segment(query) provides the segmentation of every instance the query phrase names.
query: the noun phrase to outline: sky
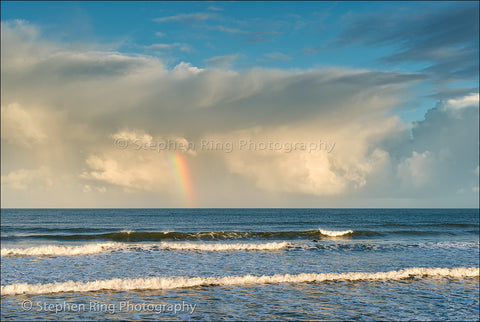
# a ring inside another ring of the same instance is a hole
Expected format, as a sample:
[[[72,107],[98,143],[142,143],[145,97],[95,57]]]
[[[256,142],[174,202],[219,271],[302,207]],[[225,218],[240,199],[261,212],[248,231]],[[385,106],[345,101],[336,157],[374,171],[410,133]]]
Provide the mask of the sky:
[[[1,14],[1,207],[327,207],[479,207],[479,2],[310,2],[127,2],[2,2]]]

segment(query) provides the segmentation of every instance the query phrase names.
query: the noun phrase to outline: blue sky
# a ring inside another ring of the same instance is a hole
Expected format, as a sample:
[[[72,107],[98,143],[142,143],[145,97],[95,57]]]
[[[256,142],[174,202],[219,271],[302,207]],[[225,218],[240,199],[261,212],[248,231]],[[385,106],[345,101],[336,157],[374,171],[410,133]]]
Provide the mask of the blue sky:
[[[316,156],[305,161],[305,176],[314,182],[315,188],[305,188],[306,183],[298,183],[298,190],[265,184],[276,174],[254,168],[253,174],[244,174],[247,160],[232,156],[223,161],[216,159],[221,170],[214,175],[233,180],[224,184],[230,188],[221,190],[237,192],[240,186],[259,189],[275,200],[291,200],[292,204],[303,198],[315,206],[314,196],[331,195],[323,187],[333,182],[332,191],[343,192],[358,186],[354,195],[361,199],[364,193],[371,199],[379,189],[404,196],[386,182],[406,172],[415,177],[419,167],[429,167],[442,171],[454,161],[445,156],[460,153],[459,137],[440,138],[459,145],[457,152],[436,146],[435,135],[449,128],[468,128],[475,134],[477,109],[469,123],[460,125],[457,121],[469,113],[464,107],[478,104],[478,2],[362,2],[358,1],[346,2],[223,2],[21,2],[1,2],[2,43],[2,113],[15,119],[2,134],[2,151],[15,151],[11,158],[18,160],[30,144],[25,139],[35,137],[38,142],[46,142],[48,125],[38,124],[27,129],[30,119],[43,113],[57,114],[108,139],[120,135],[148,137],[172,135],[188,140],[198,139],[205,134],[232,137],[249,134],[305,136],[309,133],[346,141],[343,146],[360,146],[355,157],[338,154],[338,160]],[[84,143],[80,138],[83,154],[77,156],[77,169],[68,169],[66,176],[82,177],[76,185],[121,194],[118,189],[133,189],[134,183],[115,179],[106,164],[117,164],[121,169],[121,160]],[[453,178],[445,176],[445,181],[430,184],[460,191],[478,190],[478,184],[464,181],[471,175],[478,178],[478,158],[467,153],[458,164],[471,167],[453,187]],[[2,177],[13,181],[16,188],[26,186],[18,181],[32,171],[32,176],[38,176],[49,169],[13,162],[2,165]],[[394,169],[383,182],[389,189],[378,183],[375,175],[369,169],[369,159],[385,158],[383,167]],[[328,184],[318,178],[312,162],[325,162],[332,175]],[[344,127],[353,129],[361,142],[348,142],[346,133],[338,130]],[[292,158],[279,159],[279,169],[299,160]],[[366,133],[377,127],[389,125],[381,134]],[[210,205],[214,186],[201,205]],[[289,194],[288,198],[270,195],[270,191]],[[461,117],[445,111],[455,109],[466,114]],[[202,158],[190,156],[199,169]],[[333,206],[341,202],[331,197],[325,197]],[[469,204],[478,203],[478,197],[468,196]],[[470,150],[478,149],[478,144],[471,143]],[[435,167],[434,158],[443,160]],[[263,205],[258,199],[251,204]],[[120,111],[129,115],[120,118]],[[416,132],[423,138],[416,141]],[[64,97],[74,89],[78,92]]]
[[[207,60],[213,57],[240,54],[236,67],[245,68],[256,66],[305,69],[333,65],[356,67],[360,65],[370,68],[382,68],[383,64],[377,59],[395,50],[386,46],[350,46],[342,47],[331,45],[352,16],[371,12],[372,4],[359,2],[344,3],[340,2],[214,2],[117,2],[113,8],[110,2],[27,2],[2,2],[2,20],[23,19],[42,26],[45,37],[68,41],[110,43],[123,52],[142,53],[154,55],[167,55],[172,58],[172,64],[182,60],[188,61],[197,66],[206,66]],[[426,5],[419,2],[375,2],[375,11],[379,14],[388,14],[397,10],[425,10]],[[156,44],[171,44],[175,43],[187,44],[188,48],[175,47],[167,52],[144,48]],[[422,65],[405,65],[396,67],[411,71]],[[277,59],[265,56],[272,53],[282,53]],[[438,3],[434,6],[446,6]]]

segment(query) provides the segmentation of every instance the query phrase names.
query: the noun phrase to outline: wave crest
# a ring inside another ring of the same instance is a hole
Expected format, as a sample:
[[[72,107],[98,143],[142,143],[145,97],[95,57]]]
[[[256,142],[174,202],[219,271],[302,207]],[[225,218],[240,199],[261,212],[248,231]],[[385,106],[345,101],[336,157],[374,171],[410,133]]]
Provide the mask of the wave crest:
[[[293,245],[287,242],[273,242],[271,243],[249,243],[219,244],[211,244],[189,243],[162,243],[159,247],[163,249],[178,250],[187,250],[210,251],[242,251],[253,250],[257,251],[274,250],[281,250]]]
[[[352,230],[338,231],[334,231],[319,229],[320,233],[325,236],[334,237],[338,237],[352,234],[355,232]]]
[[[24,248],[1,248],[1,257],[12,256],[74,256],[94,254],[115,250],[119,249],[124,248],[124,245],[117,243],[104,243],[90,244],[79,246],[64,246],[48,245],[36,247]]]
[[[173,250],[211,251],[270,251],[281,250],[294,246],[290,243],[286,242],[256,243],[217,243],[213,244],[203,243],[173,243],[163,242],[159,244],[135,244],[117,243],[114,242],[110,243],[104,243],[90,244],[79,246],[62,246],[48,245],[36,247],[24,248],[1,248],[1,257],[16,256],[76,256],[96,254],[106,252],[110,252],[122,250],[140,250],[147,251],[156,249]]]
[[[58,240],[97,240],[117,242],[135,242],[154,241],[177,240],[202,240],[206,241],[227,240],[252,239],[279,239],[283,240],[290,239],[319,239],[342,235],[351,237],[362,236],[360,237],[381,236],[381,233],[373,231],[354,231],[350,230],[344,231],[333,231],[317,229],[311,230],[297,231],[233,231],[189,232],[162,232],[158,231],[146,232],[127,231],[113,232],[97,234],[55,234],[50,235],[46,234],[22,235],[21,238],[47,239]],[[1,236],[2,240],[19,238],[19,236]]]
[[[85,292],[107,290],[114,291],[157,290],[209,286],[224,286],[287,283],[301,283],[335,281],[389,280],[399,280],[411,278],[440,277],[459,278],[457,279],[479,277],[479,268],[473,267],[467,268],[461,267],[459,268],[409,268],[396,271],[367,273],[361,272],[337,273],[323,273],[317,274],[313,273],[291,274],[267,276],[254,276],[250,275],[242,276],[210,277],[159,277],[144,279],[116,279],[86,282],[78,282],[70,281],[62,283],[38,284],[16,284],[1,286],[1,296],[9,296],[21,294],[44,294],[68,292]]]

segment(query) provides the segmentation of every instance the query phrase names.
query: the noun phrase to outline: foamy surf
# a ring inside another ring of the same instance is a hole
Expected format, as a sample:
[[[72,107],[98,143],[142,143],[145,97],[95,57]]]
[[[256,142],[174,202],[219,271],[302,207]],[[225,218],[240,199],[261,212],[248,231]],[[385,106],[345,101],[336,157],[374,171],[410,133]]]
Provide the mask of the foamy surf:
[[[186,288],[204,286],[230,286],[287,283],[303,283],[337,281],[391,280],[399,280],[411,278],[444,277],[461,279],[479,277],[479,268],[475,267],[465,268],[459,268],[409,268],[397,271],[366,273],[360,272],[338,273],[323,273],[317,274],[313,273],[291,274],[267,276],[254,276],[250,275],[242,276],[210,277],[159,277],[144,279],[116,279],[86,282],[78,282],[70,281],[63,283],[37,284],[17,284],[1,286],[1,296],[9,296],[21,294],[44,294],[68,292],[86,292],[107,290],[112,291],[155,290]]]
[[[330,237],[338,237],[348,235],[353,233],[355,231],[351,230],[339,231],[334,231],[319,229],[319,231],[322,235]]]
[[[293,247],[293,245],[287,242],[257,243],[186,243],[165,242],[158,244],[137,244],[115,243],[104,243],[90,244],[79,246],[62,246],[48,245],[36,247],[24,248],[1,248],[1,257],[16,256],[76,256],[96,254],[124,250],[143,250],[148,251],[158,249],[171,250],[212,251],[269,251],[282,250],[288,247]]]
[[[186,250],[209,251],[268,251],[281,250],[293,245],[287,242],[273,242],[271,243],[263,243],[259,244],[255,243],[235,243],[229,244],[225,243],[217,244],[183,243],[162,243],[159,247],[163,249],[178,250]]]
[[[418,245],[419,247],[428,248],[469,248],[478,247],[480,246],[480,242],[439,242],[437,243],[419,243]]]
[[[90,244],[79,246],[65,246],[47,245],[35,247],[25,248],[1,248],[1,257],[14,256],[76,256],[85,255],[96,254],[104,252],[109,252],[120,249],[125,248],[125,244],[115,243],[98,243],[94,244]]]

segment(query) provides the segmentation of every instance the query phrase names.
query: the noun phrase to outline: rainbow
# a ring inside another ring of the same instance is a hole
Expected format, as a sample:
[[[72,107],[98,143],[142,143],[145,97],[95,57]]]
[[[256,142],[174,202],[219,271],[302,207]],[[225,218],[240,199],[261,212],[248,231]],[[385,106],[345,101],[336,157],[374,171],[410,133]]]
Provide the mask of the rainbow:
[[[194,207],[195,203],[194,187],[192,179],[190,173],[187,161],[184,155],[178,152],[172,152],[174,153],[169,153],[170,157],[170,162],[174,170],[176,182],[179,189],[184,196],[185,202],[188,207]]]

